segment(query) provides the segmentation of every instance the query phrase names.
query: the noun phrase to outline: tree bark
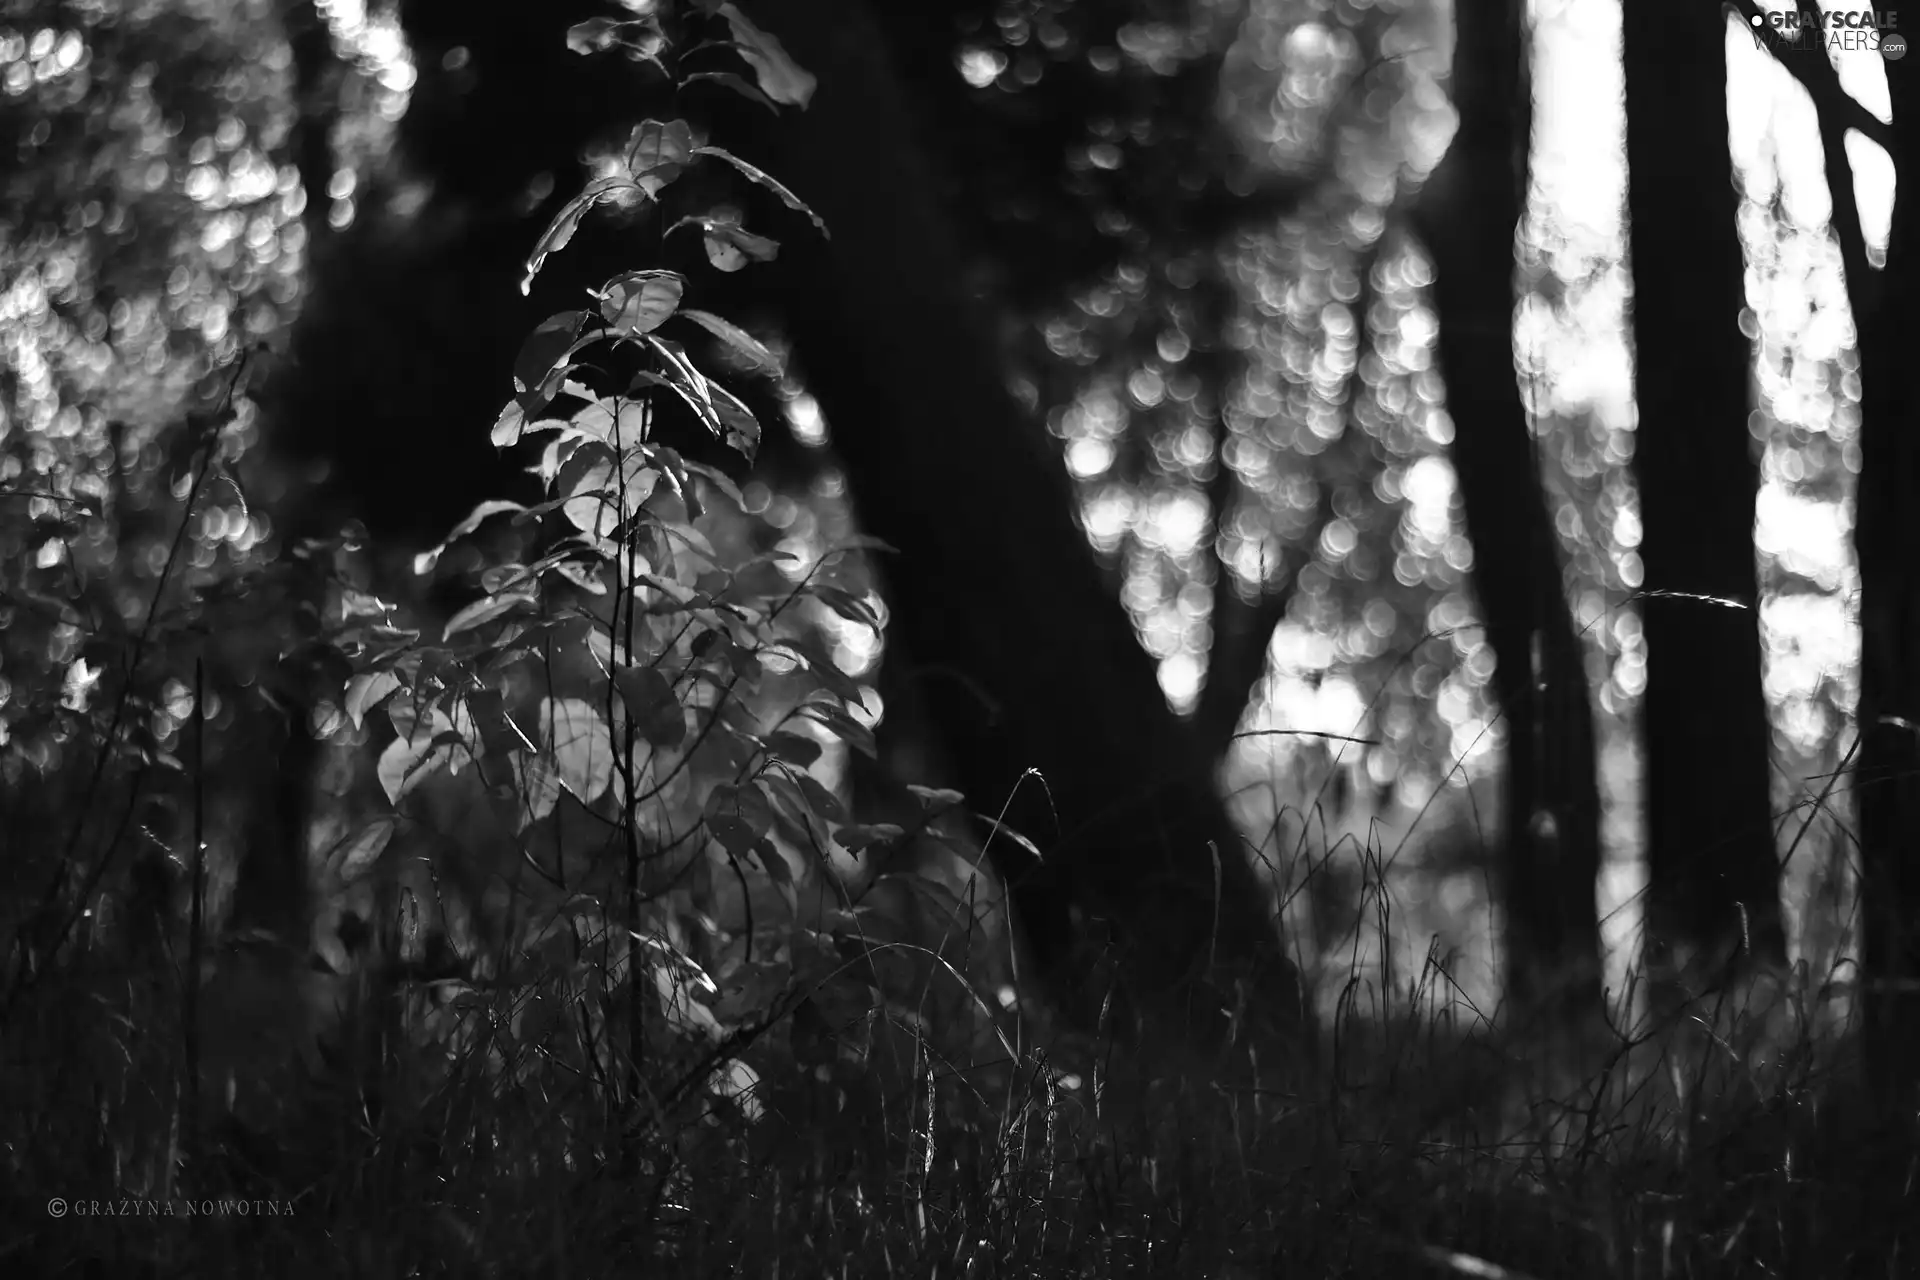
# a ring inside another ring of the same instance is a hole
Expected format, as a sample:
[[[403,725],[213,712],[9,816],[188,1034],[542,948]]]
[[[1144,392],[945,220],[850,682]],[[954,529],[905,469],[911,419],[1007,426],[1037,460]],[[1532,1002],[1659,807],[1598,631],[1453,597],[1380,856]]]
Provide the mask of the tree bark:
[[[1770,731],[1762,687],[1754,542],[1758,471],[1748,427],[1751,348],[1738,323],[1744,300],[1744,269],[1727,132],[1725,18],[1720,6],[1625,0],[1623,22],[1630,231],[1638,423],[1635,464],[1641,502],[1644,630],[1649,653],[1641,729],[1645,754],[1649,964],[1657,987],[1784,955],[1769,772]]]
[[[290,0],[283,17],[295,71],[295,121],[289,145],[307,202],[301,218],[311,244],[316,246],[329,235],[330,184],[335,167],[331,133],[339,111],[338,96],[341,69],[333,54],[330,28],[314,0]]]
[[[1860,569],[1862,643],[1858,783],[1867,1002],[1868,1062],[1879,1099],[1910,1117],[1920,1076],[1920,503],[1920,402],[1911,383],[1912,334],[1920,330],[1920,202],[1909,185],[1920,180],[1920,84],[1890,63],[1893,156],[1899,177],[1885,269],[1869,302],[1863,249],[1847,254],[1850,277],[1859,259],[1860,285],[1848,280],[1859,335],[1862,387],[1862,463],[1856,506],[1855,545]]]
[[[1081,994],[1082,1013],[1096,1013],[1105,996],[1094,976],[1111,965],[1144,1014],[1186,1016],[1194,977],[1210,963],[1262,982],[1269,1015],[1297,1017],[1297,990],[1273,921],[1269,895],[1214,789],[1214,765],[1161,695],[1153,665],[1097,567],[1075,517],[1069,480],[1044,430],[1007,390],[983,306],[965,291],[962,256],[872,16],[861,4],[787,0],[755,14],[821,82],[808,111],[787,117],[778,131],[778,169],[829,223],[832,240],[782,249],[788,295],[809,300],[793,333],[805,377],[824,403],[865,527],[898,548],[893,621],[918,663],[920,686],[972,804],[1034,839],[1045,855],[1031,866],[1001,837],[992,841],[1027,935],[1056,992]],[[1072,946],[1076,912],[1114,925],[1114,951],[1104,958]]]
[[[1882,126],[1846,93],[1832,64],[1824,58],[1782,58],[1815,105],[1850,309],[1854,318],[1862,390],[1861,468],[1853,539],[1860,568],[1862,645],[1857,780],[1862,881],[1867,1060],[1874,1092],[1889,1114],[1911,1114],[1920,1048],[1920,796],[1920,579],[1920,512],[1910,499],[1920,488],[1920,445],[1915,432],[1920,403],[1898,371],[1920,313],[1920,204],[1905,185],[1897,186],[1885,267],[1878,273],[1870,266],[1845,136],[1871,122],[1871,139],[1888,148],[1901,178],[1920,176],[1920,88],[1907,75],[1888,75],[1893,122]],[[1742,14],[1758,14],[1758,6],[1742,2]]]
[[[1493,683],[1506,727],[1504,815],[1500,860],[1504,893],[1506,981],[1510,1001],[1523,1010],[1597,1011],[1601,1001],[1600,940],[1595,895],[1599,861],[1599,807],[1593,722],[1582,650],[1565,596],[1563,564],[1516,375],[1513,342],[1514,235],[1524,211],[1531,123],[1530,55],[1523,0],[1459,5],[1451,91],[1459,120],[1448,154],[1429,179],[1415,212],[1415,223],[1434,260],[1439,357],[1455,434],[1452,449],[1475,559],[1473,582],[1496,663]]]

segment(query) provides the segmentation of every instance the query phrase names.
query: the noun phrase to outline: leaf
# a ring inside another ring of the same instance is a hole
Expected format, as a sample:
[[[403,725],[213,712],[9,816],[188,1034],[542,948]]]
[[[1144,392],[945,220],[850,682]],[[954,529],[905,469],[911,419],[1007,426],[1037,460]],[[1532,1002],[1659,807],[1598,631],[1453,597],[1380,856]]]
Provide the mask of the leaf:
[[[723,419],[729,411],[723,411],[714,397],[725,394],[724,389],[708,381],[696,370],[665,349],[670,345],[659,341],[663,363],[668,365],[665,373],[646,370],[635,372],[630,388],[657,387],[673,391],[684,402],[710,433],[732,441],[734,433],[725,426]],[[650,336],[646,341],[659,342]]]
[[[349,681],[346,692],[345,707],[348,717],[356,729],[361,728],[367,713],[374,709],[402,687],[401,679],[390,670],[359,674]]]
[[[762,437],[761,427],[753,413],[738,398],[721,386],[715,384],[711,387],[714,408],[723,426],[723,438],[725,443],[740,453],[750,462],[754,459]],[[741,501],[735,486],[729,495]],[[715,479],[719,474],[709,472],[708,479]]]
[[[816,634],[803,634],[794,636],[782,637],[773,642],[773,646],[787,650],[803,659],[809,670],[825,689],[843,701],[851,704],[864,705],[864,696],[858,683],[844,673],[824,647]]]
[[[689,643],[689,651],[696,659],[724,664],[733,646],[731,639],[722,629],[706,629],[695,635]]]
[[[430,707],[427,715],[414,723],[384,750],[377,764],[377,776],[391,803],[396,805],[440,769],[450,764],[459,749],[459,739],[446,715],[436,707]]]
[[[517,444],[526,423],[526,412],[517,399],[508,402],[501,412],[490,432],[490,441],[496,448],[505,449]]]
[[[563,207],[540,238],[526,262],[526,270],[521,283],[522,296],[529,295],[532,284],[547,256],[564,248],[574,235],[582,218],[598,203],[618,196],[625,191],[641,189],[631,180],[624,177],[607,177],[593,181],[577,196]]]
[[[561,779],[555,770],[538,754],[528,750],[512,756],[514,781],[520,800],[522,828],[549,815],[557,803],[561,788]]]
[[[599,17],[580,22],[569,28],[567,35],[567,46],[570,52],[583,55],[604,50],[617,43],[616,31],[622,24],[614,19]]]
[[[443,638],[450,639],[463,632],[471,630],[524,606],[532,606],[535,602],[531,594],[524,593],[509,593],[485,597],[461,609],[446,624]]]
[[[562,467],[555,487],[564,500],[563,511],[567,519],[577,528],[594,537],[611,537],[622,521],[632,517],[652,493],[658,473],[642,465],[637,455],[629,456],[625,486],[616,485],[616,459],[611,449],[592,443],[577,450]]]
[[[715,1096],[727,1100],[739,1109],[742,1118],[749,1123],[758,1122],[765,1113],[765,1105],[757,1095],[761,1079],[752,1067],[735,1058],[713,1074],[710,1087]]]
[[[788,732],[777,732],[768,736],[766,744],[768,751],[776,757],[803,769],[809,766],[819,759],[822,753],[821,744],[813,738]]]
[[[667,378],[667,384],[681,394],[704,420],[710,424],[718,417],[711,396],[712,383],[691,363],[676,343],[654,336],[648,336],[645,341],[680,378]]]
[[[455,541],[474,532],[487,518],[508,512],[524,513],[526,508],[520,503],[504,500],[489,500],[478,504],[470,514],[455,526],[443,542],[431,549],[416,556],[412,564],[416,575],[430,574],[448,546]]]
[[[666,446],[651,446],[648,451],[651,464],[658,469],[673,495],[681,500],[686,507],[689,520],[698,520],[702,514],[698,496],[692,491],[683,460],[678,451]]]
[[[836,841],[850,853],[857,853],[871,846],[900,839],[905,833],[904,829],[894,824],[856,824],[843,827],[835,834]]]
[[[890,901],[900,905],[916,902],[925,920],[939,922],[944,926],[964,931],[968,921],[974,918],[976,909],[946,884],[925,874],[891,872],[875,878],[874,887],[883,882],[899,885],[907,896],[901,898],[891,894],[872,894],[870,885],[868,898],[855,909],[858,914],[880,918],[911,930],[916,927],[912,920],[893,918],[880,904]]]
[[[646,401],[625,397],[609,397],[596,400],[576,413],[568,423],[554,425],[578,432],[583,437],[599,441],[619,450],[631,449],[648,438],[651,422],[651,407]],[[544,424],[535,424],[528,429],[536,429]]]
[[[722,318],[704,310],[686,309],[679,313],[683,318],[693,321],[746,357],[754,371],[777,377],[783,373],[779,360],[768,348],[741,329]]]
[[[481,589],[489,595],[501,594],[519,588],[530,593],[535,575],[534,571],[525,566],[515,563],[505,563],[491,566],[482,571],[480,577]]]
[[[370,870],[390,842],[395,830],[395,820],[389,815],[374,820],[360,830],[337,843],[327,855],[326,874],[331,883],[342,886],[352,883]]]
[[[790,907],[797,901],[793,893],[794,881],[793,869],[784,856],[771,840],[762,838],[753,843],[752,850],[770,880],[783,891]]]
[[[616,460],[607,449],[583,449],[575,452],[563,466],[556,484],[558,491],[567,499],[563,507],[564,515],[576,528],[596,537],[609,537],[620,518],[617,496],[611,491]]]
[[[500,693],[491,688],[468,694],[466,701],[468,712],[488,755],[511,757],[520,752],[534,750],[534,745],[519,728],[505,708],[504,699]]]
[[[684,463],[686,471],[716,489],[725,496],[738,508],[744,509],[746,505],[744,496],[737,484],[728,476],[711,466],[687,459]],[[716,386],[716,406],[725,421],[727,414],[725,401],[734,399],[725,389]],[[757,442],[759,435],[759,427],[752,414],[740,406],[742,412],[753,429],[753,439]],[[793,559],[791,552],[775,551],[766,553],[771,556]]]
[[[800,708],[799,713],[817,721],[851,747],[872,759],[877,753],[872,731],[856,720],[841,707],[825,702],[811,702]]]
[[[651,332],[675,312],[684,291],[685,279],[671,271],[640,271],[625,274],[610,281],[600,293],[602,317],[620,333],[631,336]]]
[[[906,787],[919,801],[923,809],[944,809],[964,803],[963,793],[949,789],[928,787],[909,783]]]
[[[347,618],[362,617],[386,618],[392,610],[392,606],[377,596],[348,587],[341,590],[340,603]]]
[[[740,1023],[752,1016],[768,1014],[791,990],[791,968],[786,962],[766,962],[757,948],[753,959],[739,965],[726,974],[726,987],[721,997],[713,1006],[716,1016],[724,1022]]]
[[[727,273],[733,273],[743,269],[749,260],[739,247],[720,237],[709,235],[704,238],[704,246],[710,263],[718,269]]]
[[[660,192],[678,178],[690,161],[693,139],[691,126],[684,120],[675,119],[664,123],[646,119],[633,129],[627,151],[627,162],[632,178],[647,195],[657,199]]]
[[[757,87],[735,72],[725,71],[702,71],[689,74],[682,78],[682,85],[703,81],[711,81],[732,89],[741,96],[765,106],[771,111],[778,111],[778,105]]]
[[[880,624],[877,616],[864,598],[830,585],[820,584],[812,587],[810,593],[845,620],[877,630]]]
[[[567,39],[568,49],[577,54],[585,55],[618,47],[637,60],[650,60],[658,57],[668,44],[657,17],[650,14],[637,19],[624,21],[601,17],[581,22],[569,29]]]
[[[709,218],[682,220],[694,222],[704,227],[704,247],[709,260],[716,268],[729,273],[742,269],[749,261],[768,262],[777,258],[779,243],[770,238],[747,232],[736,224]]]
[[[710,566],[719,564],[719,554],[705,534],[691,524],[663,521],[660,526],[661,533],[672,544],[690,552]]]
[[[724,784],[715,787],[709,795],[703,814],[710,834],[732,855],[743,858],[763,838],[774,822],[774,810],[764,794],[752,784],[738,787]]]
[[[789,771],[774,770],[762,775],[760,779],[783,822],[782,829],[794,843],[805,846],[817,854],[825,852],[831,845],[831,837],[821,816],[808,804],[806,796],[795,783]]]
[[[541,723],[560,783],[583,803],[591,803],[603,794],[612,782],[613,742],[606,722],[592,705],[581,699],[550,699],[542,700]]]
[[[641,737],[654,746],[668,748],[678,746],[685,736],[685,714],[667,678],[654,667],[628,666],[615,671],[614,681],[630,718]]]
[[[495,515],[511,512],[518,513],[525,511],[523,504],[506,500],[490,500],[479,503],[447,536],[447,541],[451,542],[472,533],[486,520]]]
[[[692,998],[692,989],[715,990],[713,982],[692,960],[658,938],[637,936],[636,940],[663,954],[665,962],[652,965],[654,983],[667,1022],[681,1033],[698,1032],[710,1040],[718,1040],[726,1034],[707,1005]]]
[[[618,642],[599,625],[594,625],[586,632],[589,650],[604,668],[611,668],[617,663],[626,663],[632,660],[625,642]]]
[[[707,146],[691,148],[691,155],[712,156],[726,162],[751,181],[769,190],[791,209],[807,216],[825,237],[831,237],[825,222],[790,190],[770,175],[722,148]]]
[[[721,846],[736,861],[744,858],[752,850],[755,840],[751,831],[744,823],[735,818],[724,816],[715,816],[707,818],[706,825],[709,836]]]
[[[315,705],[313,712],[313,735],[316,739],[329,740],[336,736],[346,724],[345,716],[337,706],[328,700]],[[0,739],[0,745],[4,745],[4,741]]]
[[[513,372],[516,393],[528,395],[542,384],[554,368],[572,348],[591,317],[586,311],[574,310],[554,314],[540,323],[523,343],[515,360]]]
[[[975,812],[975,818],[989,829],[989,844],[992,838],[1004,838],[1012,842],[1037,862],[1045,861],[1041,851],[1029,838],[1000,821],[987,815]]]
[[[603,577],[606,566],[598,562],[586,562],[570,559],[561,559],[550,565],[549,570],[580,589],[592,595],[605,595],[609,589]]]
[[[816,779],[809,774],[802,774],[797,778],[798,785],[816,813],[828,821],[841,822],[845,820],[846,813],[838,798]]]
[[[777,38],[757,27],[733,3],[722,3],[716,11],[728,21],[741,53],[755,73],[760,88],[775,102],[802,107],[807,105],[817,86],[817,79],[792,61]]]

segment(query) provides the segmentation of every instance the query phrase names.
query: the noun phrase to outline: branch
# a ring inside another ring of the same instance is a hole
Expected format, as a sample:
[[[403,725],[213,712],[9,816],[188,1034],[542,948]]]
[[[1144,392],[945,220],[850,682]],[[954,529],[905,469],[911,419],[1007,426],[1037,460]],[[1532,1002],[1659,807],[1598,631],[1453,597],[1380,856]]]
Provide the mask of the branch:
[[[1213,606],[1214,641],[1194,722],[1208,758],[1218,760],[1234,737],[1255,685],[1266,670],[1268,648],[1275,631],[1284,620],[1297,590],[1299,573],[1312,561],[1313,549],[1332,516],[1331,489],[1321,485],[1316,518],[1298,549],[1281,553],[1290,564],[1279,584],[1265,589],[1254,603],[1247,603],[1232,586],[1232,570],[1223,562],[1217,562]],[[1223,457],[1215,462],[1219,471],[1232,475]]]
[[[1851,114],[1864,114],[1878,124],[1839,84],[1837,73],[1829,60],[1824,56],[1779,61],[1806,89],[1815,104],[1825,172],[1832,208],[1830,222],[1840,247],[1847,294],[1857,333],[1863,332],[1877,304],[1879,277],[1869,266],[1851,162],[1844,147]],[[1819,21],[1819,9],[1814,0],[1799,0],[1798,13]],[[1892,127],[1880,124],[1878,141],[1892,156]],[[1760,12],[1753,0],[1741,0],[1742,11]]]
[[[331,132],[339,111],[340,67],[333,53],[330,27],[314,0],[298,0],[287,9],[286,28],[295,68],[295,112],[291,148],[307,201],[302,222],[316,244],[329,234],[330,186],[335,166]]]
[[[1312,560],[1319,538],[1334,517],[1332,485],[1320,484],[1316,517],[1294,551],[1282,553],[1291,562],[1279,583],[1263,590],[1256,602],[1247,603],[1233,587],[1231,570],[1219,557],[1219,532],[1239,486],[1225,455],[1230,433],[1225,412],[1225,382],[1218,383],[1216,470],[1207,492],[1214,528],[1215,579],[1212,614],[1214,640],[1208,659],[1207,675],[1193,721],[1207,758],[1218,761],[1232,742],[1255,685],[1265,672],[1267,650],[1275,630],[1284,620],[1298,588],[1298,575]],[[1360,287],[1354,308],[1362,339],[1347,389],[1347,411],[1351,430],[1360,430],[1355,414],[1361,393],[1360,367],[1370,349],[1367,317],[1374,300],[1373,271],[1389,237],[1385,228],[1360,254],[1356,263]]]
[[[1876,117],[1842,88],[1833,65],[1826,56],[1785,59],[1769,44],[1769,51],[1780,65],[1801,84],[1808,93],[1824,122],[1829,119],[1836,122],[1842,133],[1848,129],[1856,130],[1892,154],[1894,149],[1892,127]],[[1734,6],[1751,26],[1757,16],[1764,25],[1768,16],[1755,0],[1734,0]]]

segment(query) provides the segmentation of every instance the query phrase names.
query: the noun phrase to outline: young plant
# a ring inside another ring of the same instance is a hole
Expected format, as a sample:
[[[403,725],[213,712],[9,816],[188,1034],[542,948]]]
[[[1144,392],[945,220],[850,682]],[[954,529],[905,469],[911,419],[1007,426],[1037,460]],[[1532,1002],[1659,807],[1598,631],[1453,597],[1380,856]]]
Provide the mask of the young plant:
[[[525,1012],[553,1002],[522,1000],[489,1051],[497,1066],[520,1053],[560,1054],[652,1126],[701,1086],[758,1114],[747,1050],[797,1010],[787,1066],[826,1046],[825,1062],[863,1055],[841,1035],[886,1015],[875,952],[902,944],[868,942],[871,909],[848,891],[843,873],[908,836],[900,827],[852,824],[819,765],[829,748],[873,752],[870,709],[806,619],[803,603],[876,630],[881,620],[868,599],[826,580],[839,551],[803,567],[791,553],[723,551],[709,535],[717,518],[736,524],[758,520],[726,473],[686,457],[663,437],[673,414],[752,462],[762,429],[745,403],[704,370],[680,339],[695,331],[715,337],[755,371],[778,372],[775,353],[731,322],[691,305],[698,287],[676,271],[642,268],[618,274],[533,329],[513,365],[514,394],[490,430],[498,448],[535,444],[544,502],[485,501],[414,565],[422,575],[487,525],[495,555],[479,577],[481,592],[432,638],[394,625],[383,601],[346,599],[337,644],[355,665],[337,716],[339,728],[382,716],[395,734],[378,758],[378,783],[397,814],[382,814],[338,842],[324,866],[328,891],[347,895],[380,859],[407,812],[449,778],[469,774],[513,847],[529,921],[512,942],[584,1016],[565,1020]],[[710,81],[773,108],[804,105],[814,82],[733,5],[704,3],[672,33],[658,13],[575,26],[568,42],[580,53],[619,51],[684,87]],[[723,165],[820,223],[786,186],[676,119],[641,121],[610,168],[561,209],[528,257],[523,291],[598,205],[659,212],[699,165]],[[712,267],[727,273],[774,256],[779,245],[717,206],[686,211],[661,234],[698,233]],[[736,54],[746,72],[708,67],[716,51]],[[922,789],[928,808],[950,808],[958,796]]]

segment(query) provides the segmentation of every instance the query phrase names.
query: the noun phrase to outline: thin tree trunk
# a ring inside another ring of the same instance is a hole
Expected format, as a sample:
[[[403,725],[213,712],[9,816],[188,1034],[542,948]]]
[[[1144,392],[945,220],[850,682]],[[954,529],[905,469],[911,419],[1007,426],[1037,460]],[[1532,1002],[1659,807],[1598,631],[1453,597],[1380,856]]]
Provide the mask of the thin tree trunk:
[[[1854,539],[1861,575],[1862,646],[1858,783],[1862,859],[1869,1063],[1880,1100],[1910,1116],[1920,1071],[1920,502],[1920,403],[1911,381],[1911,336],[1920,330],[1920,202],[1909,185],[1920,180],[1920,87],[1903,67],[1888,65],[1898,186],[1885,269],[1879,281],[1877,304],[1855,305],[1862,376],[1862,458]]]
[[[1493,680],[1506,728],[1506,781],[1501,855],[1508,996],[1528,1011],[1546,1004],[1569,1013],[1600,1008],[1600,942],[1595,893],[1599,861],[1599,809],[1593,722],[1582,649],[1567,605],[1561,556],[1516,375],[1513,342],[1514,235],[1524,209],[1532,112],[1524,0],[1459,5],[1451,91],[1460,122],[1448,153],[1427,184],[1414,218],[1435,262],[1439,354],[1455,436],[1452,449],[1475,558],[1474,586],[1497,663]]]
[[[1719,6],[1625,0],[1623,32],[1638,424],[1635,464],[1640,493],[1648,674],[1642,712],[1646,778],[1648,959],[1657,987],[1720,975],[1729,964],[1782,960],[1784,953],[1769,776],[1770,731],[1762,687],[1753,535],[1759,474],[1748,429],[1751,348],[1739,325],[1745,282],[1726,123],[1726,18]]]
[[[1806,89],[1815,106],[1851,313],[1856,325],[1862,392],[1861,468],[1853,538],[1861,574],[1862,652],[1857,785],[1861,855],[1868,1064],[1875,1093],[1889,1114],[1911,1114],[1920,1054],[1920,810],[1920,571],[1920,512],[1911,499],[1920,489],[1920,408],[1907,379],[1897,376],[1920,314],[1920,202],[1905,183],[1920,177],[1920,89],[1908,75],[1888,75],[1892,122],[1884,126],[1846,93],[1830,61],[1788,56],[1781,63]],[[1899,175],[1885,267],[1877,273],[1870,267],[1845,136],[1858,129],[1888,149]],[[1757,5],[1741,4],[1743,15],[1758,13]]]
[[[1191,719],[1201,750],[1218,764],[1231,746],[1254,689],[1266,671],[1268,652],[1274,631],[1284,619],[1295,594],[1300,570],[1311,561],[1314,543],[1331,515],[1331,492],[1323,485],[1318,499],[1320,512],[1307,539],[1299,547],[1285,551],[1277,584],[1266,585],[1252,602],[1244,599],[1224,558],[1224,533],[1241,497],[1241,485],[1226,456],[1233,434],[1229,415],[1233,389],[1243,370],[1243,359],[1226,340],[1234,300],[1232,284],[1215,253],[1209,259],[1207,272],[1195,286],[1198,297],[1197,343],[1188,363],[1210,402],[1215,449],[1214,472],[1207,487],[1214,549],[1211,622],[1212,636],[1205,681]]]
[[[295,70],[295,121],[290,146],[307,202],[301,219],[312,244],[317,246],[329,234],[330,186],[335,167],[331,133],[337,116],[340,67],[333,54],[331,31],[314,0],[289,0],[284,21]]]

